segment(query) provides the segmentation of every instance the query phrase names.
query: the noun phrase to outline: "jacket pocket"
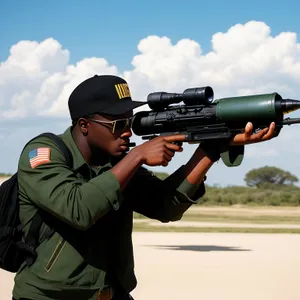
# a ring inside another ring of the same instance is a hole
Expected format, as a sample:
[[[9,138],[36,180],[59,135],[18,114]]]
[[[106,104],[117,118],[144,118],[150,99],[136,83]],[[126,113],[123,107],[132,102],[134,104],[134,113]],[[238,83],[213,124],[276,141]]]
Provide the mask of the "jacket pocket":
[[[66,241],[62,238],[60,237],[54,250],[47,264],[46,265],[45,269],[48,273],[49,272],[55,263],[57,259],[61,253],[66,243]]]

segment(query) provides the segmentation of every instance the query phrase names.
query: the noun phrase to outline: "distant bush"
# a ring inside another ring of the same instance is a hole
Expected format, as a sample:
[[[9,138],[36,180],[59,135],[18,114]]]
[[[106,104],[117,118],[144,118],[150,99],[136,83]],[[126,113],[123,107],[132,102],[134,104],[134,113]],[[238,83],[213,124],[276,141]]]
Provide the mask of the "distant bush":
[[[242,205],[255,206],[300,206],[300,188],[294,185],[281,184],[277,184],[266,182],[259,184],[259,187],[235,186],[223,187],[206,185],[206,194],[201,200],[198,205],[205,205],[210,206],[214,205],[221,206]],[[165,173],[155,172],[155,175],[161,179],[165,179],[169,174]]]
[[[222,187],[214,187],[206,186],[206,193],[199,204],[204,205],[234,205],[238,204],[247,205],[280,206],[296,206],[300,205],[300,188],[295,186],[277,185],[271,184],[273,185],[264,185],[264,187],[254,188],[256,187],[245,187],[235,186],[220,188]]]
[[[11,177],[12,175],[13,174],[7,173],[0,173],[0,177]]]
[[[168,173],[160,172],[154,172],[155,175],[162,180],[163,180],[169,176],[169,174]]]
[[[276,167],[270,166],[266,166],[261,168],[251,170],[246,174],[244,179],[247,185],[251,187],[261,187],[261,186],[266,184],[281,185],[289,185],[289,186],[293,185],[297,182],[299,181],[297,177],[289,172]]]

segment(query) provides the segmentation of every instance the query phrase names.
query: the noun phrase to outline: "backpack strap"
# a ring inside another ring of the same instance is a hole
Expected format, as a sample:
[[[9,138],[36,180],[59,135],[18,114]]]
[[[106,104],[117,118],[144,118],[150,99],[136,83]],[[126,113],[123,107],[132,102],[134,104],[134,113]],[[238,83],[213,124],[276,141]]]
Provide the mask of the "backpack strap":
[[[48,132],[41,134],[37,137],[47,137],[53,140],[58,146],[64,155],[66,159],[67,163],[67,164],[71,169],[72,165],[72,157],[71,153],[69,149],[65,144],[62,139],[55,134]]]
[[[39,231],[43,222],[42,217],[42,210],[38,209],[32,219],[29,230],[25,238],[25,244],[23,246],[28,254],[26,258],[26,263],[29,267],[33,264],[37,256],[35,250],[39,243]],[[36,137],[47,137],[53,140],[57,145],[61,151],[64,155],[67,162],[67,164],[71,169],[73,159],[71,153],[69,149],[62,140],[61,138],[54,134],[49,132],[45,132],[47,133],[43,133]],[[41,242],[48,238],[54,233],[53,229],[49,228],[43,235]]]

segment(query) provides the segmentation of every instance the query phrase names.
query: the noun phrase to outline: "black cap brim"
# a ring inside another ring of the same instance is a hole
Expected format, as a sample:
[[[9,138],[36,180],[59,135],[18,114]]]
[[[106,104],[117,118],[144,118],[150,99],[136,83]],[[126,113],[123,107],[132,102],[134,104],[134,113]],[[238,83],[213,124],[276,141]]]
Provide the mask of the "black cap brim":
[[[110,115],[121,115],[133,110],[134,109],[140,106],[145,105],[148,103],[146,102],[137,101],[127,100],[120,100],[120,102],[113,106],[103,110],[97,113],[102,113]]]

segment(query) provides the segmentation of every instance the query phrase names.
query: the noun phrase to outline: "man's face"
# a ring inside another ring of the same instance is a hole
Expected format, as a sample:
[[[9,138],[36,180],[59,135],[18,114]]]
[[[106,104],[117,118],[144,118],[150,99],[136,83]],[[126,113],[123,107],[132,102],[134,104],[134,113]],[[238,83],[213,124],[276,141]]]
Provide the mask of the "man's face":
[[[86,119],[87,121],[88,131],[87,140],[90,147],[93,151],[101,150],[113,156],[119,156],[125,153],[129,149],[128,146],[129,140],[132,135],[132,132],[130,128],[131,120],[133,114],[132,111],[126,114],[116,116],[102,115],[97,114],[91,118]]]

